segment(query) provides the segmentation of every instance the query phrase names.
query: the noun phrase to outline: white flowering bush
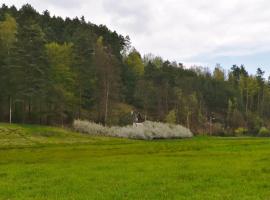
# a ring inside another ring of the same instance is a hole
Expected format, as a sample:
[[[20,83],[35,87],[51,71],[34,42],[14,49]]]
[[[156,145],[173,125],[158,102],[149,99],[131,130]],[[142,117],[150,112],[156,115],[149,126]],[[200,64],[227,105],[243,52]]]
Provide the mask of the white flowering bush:
[[[74,129],[79,132],[87,133],[95,135],[106,135],[107,133],[106,127],[103,126],[99,124],[92,122],[89,121],[75,120],[73,124]]]
[[[143,123],[135,125],[136,126],[130,125],[122,127],[117,126],[109,127],[105,127],[99,124],[87,121],[75,120],[73,126],[76,131],[85,133],[93,135],[98,135],[118,137],[126,138],[139,139],[149,140],[156,139],[181,138],[188,138],[193,136],[192,132],[188,129],[180,125],[176,125],[157,122],[153,122],[147,121]]]

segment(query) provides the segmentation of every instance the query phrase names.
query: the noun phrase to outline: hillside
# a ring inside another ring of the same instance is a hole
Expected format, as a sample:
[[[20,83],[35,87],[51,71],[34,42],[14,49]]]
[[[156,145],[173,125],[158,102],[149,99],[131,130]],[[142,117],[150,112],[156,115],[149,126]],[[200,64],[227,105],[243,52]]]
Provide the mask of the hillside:
[[[225,135],[237,135],[240,131],[242,135],[258,135],[262,129],[270,135],[270,82],[266,79],[268,75],[262,68],[258,68],[256,74],[249,74],[244,65],[226,66],[227,72],[218,64],[213,71],[198,65],[188,69],[182,64],[149,54],[141,55],[132,45],[129,37],[108,29],[105,25],[96,25],[92,22],[86,21],[84,17],[71,19],[54,16],[47,10],[39,14],[31,5],[27,4],[18,9],[13,6],[9,7],[3,4],[0,11],[0,121],[5,122],[56,125],[69,125],[76,119],[81,119],[109,125],[125,125],[131,123],[130,116],[131,111],[137,111],[148,120],[179,124],[189,128],[196,134]]]

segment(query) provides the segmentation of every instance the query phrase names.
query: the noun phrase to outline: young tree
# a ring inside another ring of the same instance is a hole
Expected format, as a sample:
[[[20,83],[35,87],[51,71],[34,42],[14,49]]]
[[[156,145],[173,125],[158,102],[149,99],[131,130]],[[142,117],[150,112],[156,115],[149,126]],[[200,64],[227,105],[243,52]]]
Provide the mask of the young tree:
[[[127,65],[133,72],[134,73],[138,76],[142,76],[144,73],[144,65],[141,57],[139,53],[139,52],[134,49],[129,53],[129,54],[126,59],[125,61]]]
[[[125,91],[125,97],[128,103],[134,103],[134,97],[135,89],[138,83],[138,82],[142,77],[144,73],[144,65],[141,58],[140,54],[134,49],[124,58],[124,67],[122,77],[123,75],[123,80]]]
[[[165,122],[173,124],[177,123],[176,122],[176,114],[175,110],[172,110],[166,115]]]
[[[218,66],[216,67],[215,68],[213,73],[214,79],[215,79],[219,81],[224,81],[225,79],[225,74],[223,69],[219,66]]]
[[[265,81],[264,76],[265,72],[260,68],[257,69],[256,77],[258,86],[257,99],[257,109],[258,113],[262,114],[262,109],[264,101],[264,89]]]
[[[53,115],[63,124],[65,119],[72,114],[72,110],[74,101],[74,75],[71,70],[72,65],[73,63],[72,44],[65,43],[61,45],[57,43],[50,43],[46,45],[46,51],[50,68],[49,76],[50,84],[48,92],[48,102],[50,102],[49,108],[52,109],[51,112],[53,111]]]

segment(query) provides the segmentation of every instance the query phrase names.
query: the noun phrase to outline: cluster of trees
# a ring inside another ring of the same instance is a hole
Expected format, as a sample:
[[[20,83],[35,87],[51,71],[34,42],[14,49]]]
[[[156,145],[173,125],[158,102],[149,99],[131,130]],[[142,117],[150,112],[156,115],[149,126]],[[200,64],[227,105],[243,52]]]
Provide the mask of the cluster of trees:
[[[71,123],[75,118],[86,119],[105,124],[125,124],[129,122],[131,110],[137,110],[144,114],[147,119],[185,125],[197,133],[209,133],[216,134],[231,133],[240,128],[246,129],[254,133],[264,126],[270,128],[270,82],[264,79],[265,74],[259,67],[256,75],[249,75],[244,66],[234,65],[227,74],[219,65],[213,71],[200,67],[185,69],[182,64],[166,61],[150,54],[142,57],[138,51],[131,47],[129,37],[124,37],[110,30],[104,26],[98,26],[85,21],[83,17],[73,19],[51,16],[47,10],[40,14],[27,4],[18,10],[14,6],[10,7],[3,5],[0,9],[0,121],[8,121],[22,123],[61,124]]]
[[[128,39],[109,30],[104,26],[97,26],[93,24],[85,22],[84,18],[78,19],[63,19],[55,16],[51,17],[48,11],[39,14],[29,5],[24,5],[19,11],[14,7],[8,7],[3,5],[0,10],[0,79],[1,83],[0,88],[0,121],[6,121],[32,123],[60,124],[69,122],[76,118],[87,118],[109,123],[110,119],[110,113],[115,104],[120,103],[120,95],[122,59],[121,53],[126,45]]]

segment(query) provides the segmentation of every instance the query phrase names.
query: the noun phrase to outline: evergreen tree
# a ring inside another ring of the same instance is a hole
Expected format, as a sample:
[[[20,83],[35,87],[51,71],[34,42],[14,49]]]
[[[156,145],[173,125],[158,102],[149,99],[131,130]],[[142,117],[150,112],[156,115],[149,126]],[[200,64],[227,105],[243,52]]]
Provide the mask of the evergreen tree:
[[[40,113],[39,114],[40,106],[45,97],[48,79],[47,78],[49,73],[46,59],[45,50],[45,44],[46,42],[44,34],[41,29],[39,25],[33,21],[29,21],[29,22],[19,26],[18,31],[16,46],[16,50],[14,52],[14,65],[17,66],[19,75],[20,76],[16,77],[19,81],[18,91],[19,91],[20,98],[23,102],[24,106],[23,106],[27,111],[27,121],[31,122],[35,122],[39,121]]]
[[[1,95],[0,99],[1,107],[0,105],[1,110],[4,110],[1,105],[5,103],[3,102],[8,100],[9,110],[9,121],[11,124],[12,120],[12,111],[13,99],[17,91],[18,83],[16,77],[17,73],[17,69],[15,67],[12,63],[12,57],[13,59],[12,51],[15,47],[16,38],[17,30],[17,24],[15,19],[8,14],[5,15],[5,20],[0,23],[0,79],[1,83],[6,83],[0,85],[0,91]]]

